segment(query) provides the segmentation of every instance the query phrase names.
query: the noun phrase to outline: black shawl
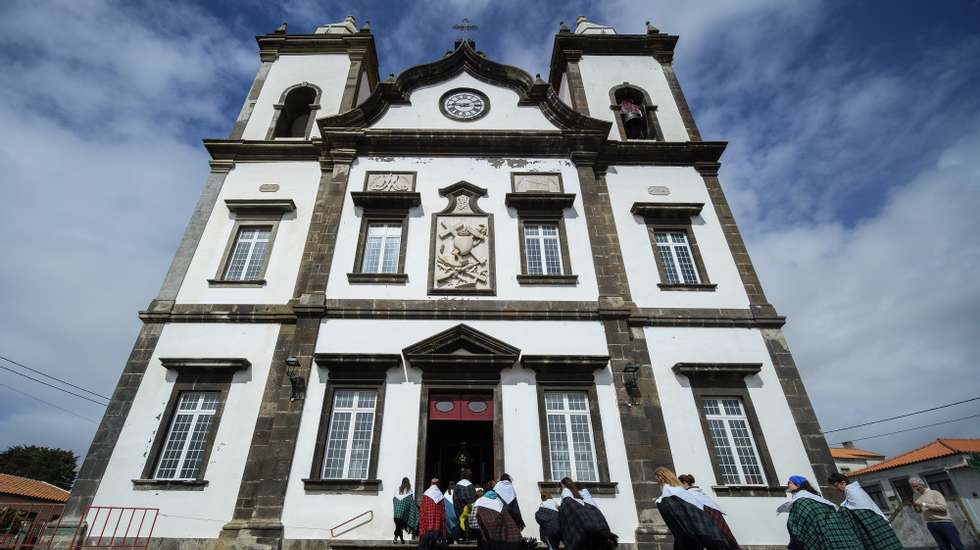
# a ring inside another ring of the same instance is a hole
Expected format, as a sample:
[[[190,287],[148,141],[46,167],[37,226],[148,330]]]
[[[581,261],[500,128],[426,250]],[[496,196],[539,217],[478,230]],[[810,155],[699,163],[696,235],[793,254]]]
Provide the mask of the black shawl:
[[[464,486],[462,486],[457,483],[453,492],[453,505],[457,515],[462,514],[466,505],[474,503],[477,499],[475,489],[475,485],[471,484]]]
[[[594,506],[582,503],[570,497],[564,497],[559,512],[559,524],[563,543],[566,550],[608,550],[616,547],[618,537],[611,532],[605,519],[600,510]]]
[[[715,523],[704,511],[676,496],[666,496],[657,503],[657,507],[675,539],[675,549],[682,550],[700,550],[705,548],[709,550],[732,550],[733,546]]]
[[[518,499],[516,497],[509,503],[505,507],[515,523],[522,532],[526,525],[522,517],[519,507],[518,503]]]
[[[535,519],[539,526],[540,534],[542,539],[553,540],[559,538],[561,533],[559,519],[559,512],[554,510],[543,508],[539,508],[535,515]]]

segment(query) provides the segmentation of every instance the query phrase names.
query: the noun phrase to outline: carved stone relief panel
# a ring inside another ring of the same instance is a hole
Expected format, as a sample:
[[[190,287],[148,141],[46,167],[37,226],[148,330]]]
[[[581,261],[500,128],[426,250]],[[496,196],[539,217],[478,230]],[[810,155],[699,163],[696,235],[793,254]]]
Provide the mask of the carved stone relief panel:
[[[559,193],[563,192],[563,187],[560,174],[556,173],[512,173],[512,182],[513,192],[518,193],[528,192],[535,193],[549,192],[550,193]]]
[[[438,191],[449,200],[446,208],[441,212],[433,214],[429,294],[495,294],[495,266],[493,254],[493,234],[492,215],[482,211],[477,204],[479,197],[487,195],[485,190],[463,181]]]
[[[364,190],[370,192],[410,192],[414,191],[416,174],[413,172],[368,172],[366,175]]]

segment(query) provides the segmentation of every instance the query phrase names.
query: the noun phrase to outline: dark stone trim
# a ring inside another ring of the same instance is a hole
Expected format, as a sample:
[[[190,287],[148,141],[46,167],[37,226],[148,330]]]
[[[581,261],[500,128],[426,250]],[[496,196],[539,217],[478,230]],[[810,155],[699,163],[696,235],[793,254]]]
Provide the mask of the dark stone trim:
[[[386,377],[387,370],[401,366],[401,354],[366,354],[344,353],[315,353],[314,358],[316,365],[329,369],[329,381],[384,383]]]
[[[370,31],[362,29],[355,34],[273,34],[256,36],[256,41],[259,47],[260,57],[264,60],[274,61],[281,55],[309,55],[335,53],[354,53],[365,57],[373,66],[377,67],[377,60],[373,36]]]
[[[569,88],[569,98],[574,109],[582,115],[590,116],[590,112],[579,62],[581,58],[581,52],[566,52],[566,57],[567,63],[565,69],[567,75],[566,82]],[[560,78],[558,84],[553,87],[558,91],[560,84]]]
[[[592,255],[595,263],[600,306],[605,302],[620,306],[627,306],[631,299],[630,290],[622,256],[621,248],[609,198],[610,196],[604,175],[598,174],[594,164],[596,160],[595,156],[583,154],[574,159],[582,191],[582,199]]]
[[[786,496],[787,491],[785,486],[733,486],[727,486],[722,485],[711,487],[717,497],[781,497]]]
[[[264,279],[236,280],[212,279],[207,279],[209,287],[226,287],[249,288],[258,288],[266,286],[267,281]]]
[[[689,377],[696,376],[740,376],[742,377],[757,374],[761,371],[762,363],[677,363],[671,368],[675,374],[681,374]]]
[[[594,371],[606,368],[609,362],[609,356],[549,355],[526,355],[521,356],[521,366],[535,372],[537,383],[584,383],[590,385],[594,384]]]
[[[354,272],[346,274],[349,284],[406,284],[408,281],[408,275],[405,273],[379,273]]]
[[[557,33],[554,40],[548,80],[551,86],[558,90],[567,62],[577,62],[583,55],[650,56],[670,59],[679,36],[662,33],[634,34],[576,34],[569,32]]]
[[[263,60],[260,65],[234,126],[229,135],[229,140],[241,139],[243,135],[262,89],[270,71],[272,66],[272,62]]]
[[[350,193],[355,206],[367,209],[407,210],[421,205],[421,195],[417,192],[388,192],[366,191],[354,191]]]
[[[311,83],[305,82],[292,85],[286,88],[281,94],[278,102],[273,105],[273,115],[265,137],[266,141],[276,139],[274,135],[280,117],[285,107],[285,102],[288,95],[294,90],[300,88],[310,88],[314,90],[314,100],[309,106],[309,114],[305,130],[304,129],[303,139],[312,139],[311,132],[316,117],[315,116],[316,111],[320,109],[320,101],[322,97],[322,90],[317,86]]]
[[[310,140],[247,140],[206,139],[202,141],[214,161],[314,161],[319,158],[320,151],[315,142]]]
[[[448,119],[459,122],[472,122],[480,119],[484,117],[490,112],[491,104],[488,97],[482,91],[471,88],[454,88],[444,93],[440,98],[438,104],[441,113]],[[481,97],[485,106],[484,110],[477,116],[472,118],[459,118],[448,112],[445,108],[445,101],[448,96],[457,93],[470,93]]]
[[[423,370],[423,382],[499,382],[501,369],[515,366],[521,350],[463,324],[462,323],[405,348],[402,352],[409,365]],[[460,350],[467,350],[465,354],[455,353]]]
[[[323,492],[328,493],[379,493],[383,482],[379,479],[365,479],[361,480],[349,479],[303,479],[304,488],[307,493]]]
[[[596,482],[578,481],[577,484],[586,489],[593,496],[615,496],[617,493],[618,482]],[[541,492],[547,491],[555,495],[561,494],[561,487],[559,481],[539,481],[537,484]]]
[[[264,277],[271,259],[272,254],[282,217],[282,213],[275,213],[267,211],[255,211],[247,208],[243,211],[235,212],[235,219],[225,246],[217,271],[212,279],[208,279],[209,284],[213,282],[218,283],[229,283],[233,285],[243,283],[247,286],[255,286],[260,279],[264,285]],[[262,264],[256,279],[245,281],[227,280],[223,278],[227,271],[237,242],[242,229],[250,227],[266,227],[270,228],[270,233]]]
[[[661,56],[657,56],[668,83],[669,88],[691,141],[701,141],[701,135],[696,124],[692,113],[680,85],[672,66],[672,59]]]
[[[609,165],[657,165],[690,166],[700,162],[710,162],[717,163],[727,146],[727,142],[716,141],[661,142],[646,140],[629,140],[625,141],[606,141],[602,146],[599,159],[602,164]],[[707,161],[701,159],[715,159]]]
[[[159,311],[154,308],[157,302],[152,302],[148,310],[140,311],[139,318],[145,322],[231,322],[254,323],[283,322],[295,322],[296,316],[293,307],[285,304],[177,304]]]
[[[589,415],[595,449],[596,471],[600,483],[606,483],[610,481],[607,455],[605,446],[604,435],[598,403],[593,371],[589,371],[590,380],[586,383],[570,379],[548,381],[539,377],[536,381],[536,387],[538,406],[539,429],[542,442],[541,446],[543,473],[546,480],[553,480],[550,458],[550,440],[547,424],[547,412],[545,404],[545,392],[582,392],[586,393],[589,405]]]
[[[537,285],[540,286],[553,286],[560,285],[573,286],[578,284],[578,275],[571,274],[563,275],[542,275],[518,274],[516,277],[519,284],[529,286]]]
[[[576,195],[572,193],[530,192],[513,192],[505,194],[505,202],[506,206],[517,209],[519,213],[539,211],[559,211],[572,207]]]
[[[210,483],[206,480],[170,480],[148,479],[133,479],[132,483],[135,490],[152,491],[164,490],[173,491],[201,491]]]
[[[704,205],[703,203],[681,203],[659,202],[635,202],[631,208],[631,214],[637,215],[647,218],[654,218],[675,219],[684,220],[689,222],[689,219],[700,215]]]
[[[295,202],[291,199],[224,199],[228,210],[237,215],[258,216],[262,215],[279,216],[296,210]]]
[[[380,453],[380,440],[383,421],[386,390],[384,373],[389,367],[385,365],[391,361],[383,356],[356,355],[352,354],[348,357],[361,359],[362,363],[336,361],[327,354],[323,354],[325,363],[317,366],[329,365],[323,402],[318,427],[310,475],[308,479],[304,479],[304,486],[308,491],[312,488],[327,489],[326,485],[334,484],[330,489],[334,491],[362,491],[368,488],[355,485],[371,480],[377,480],[377,469]],[[372,433],[372,444],[368,472],[368,480],[342,479],[323,479],[323,465],[336,391],[341,390],[374,390],[377,396],[375,404],[375,415]],[[359,378],[356,369],[365,368],[369,372],[368,376]],[[312,482],[319,487],[311,487],[308,482]]]
[[[147,322],[143,325],[113,393],[111,401],[105,412],[86,455],[72,489],[71,495],[64,509],[63,518],[78,520],[92,503],[127,418],[151,357],[164,326],[162,323]]]
[[[638,308],[629,318],[630,324],[636,326],[668,326],[713,327],[766,328],[779,328],[785,324],[785,317],[774,315],[769,315],[750,309],[677,308],[676,308]]]
[[[665,283],[658,283],[658,288],[665,291],[684,291],[707,292],[715,291],[717,288],[717,284],[691,284],[679,283],[675,284]]]
[[[643,109],[645,112],[648,134],[647,139],[653,141],[666,141],[656,114],[657,110],[657,105],[653,103],[652,98],[646,90],[639,86],[624,81],[622,84],[614,86],[609,90],[610,108],[614,113],[614,117],[621,141],[629,140],[634,141],[627,137],[620,112],[621,108],[615,97],[617,92],[622,89],[630,89],[635,90],[643,96]]]
[[[246,358],[160,358],[160,363],[164,368],[175,371],[179,374],[202,372],[231,375],[235,372],[249,368],[251,364]]]

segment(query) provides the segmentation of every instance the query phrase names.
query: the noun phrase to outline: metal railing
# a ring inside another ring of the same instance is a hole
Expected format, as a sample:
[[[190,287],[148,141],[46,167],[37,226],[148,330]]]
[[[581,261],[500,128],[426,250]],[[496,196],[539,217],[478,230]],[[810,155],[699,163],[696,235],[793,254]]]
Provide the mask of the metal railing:
[[[21,549],[50,548],[55,536],[58,531],[64,506],[60,504],[0,503],[0,549]]]
[[[338,536],[338,534],[342,534],[350,531],[373,520],[373,510],[368,510],[341,523],[331,528],[330,531],[331,538]],[[365,520],[359,523],[352,525],[357,520],[364,517],[367,516]],[[344,526],[348,526],[346,528],[338,533],[334,532]]]
[[[76,529],[69,548],[131,549],[146,549],[159,515],[159,509],[144,507],[88,506],[85,511]]]

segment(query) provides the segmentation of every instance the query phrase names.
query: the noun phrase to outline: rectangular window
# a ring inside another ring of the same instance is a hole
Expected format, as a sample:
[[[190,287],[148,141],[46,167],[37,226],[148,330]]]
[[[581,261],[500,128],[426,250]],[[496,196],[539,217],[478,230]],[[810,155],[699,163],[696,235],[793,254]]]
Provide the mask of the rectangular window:
[[[365,238],[361,272],[368,273],[397,273],[399,268],[399,256],[401,245],[402,225],[398,223],[372,223],[368,225]]]
[[[930,474],[926,474],[922,476],[928,487],[941,493],[946,498],[956,498],[957,495],[950,478],[948,474],[944,471]]]
[[[567,477],[580,481],[598,481],[588,397],[585,392],[544,392],[552,479],[557,480]]]
[[[263,225],[261,226],[240,226],[230,255],[228,259],[223,279],[230,281],[246,281],[259,279],[263,274],[266,257],[269,247],[273,226]]]
[[[913,491],[907,478],[894,478],[890,480],[894,490],[901,502],[908,504],[912,503],[914,499],[913,496]]]
[[[197,478],[202,459],[212,431],[216,426],[214,419],[220,403],[220,392],[184,392],[180,396],[163,449],[157,469],[155,479],[193,480]]]
[[[524,223],[524,231],[527,275],[563,275],[560,235],[558,224],[554,223]]]
[[[860,485],[882,511],[887,511],[889,508],[880,483],[875,483],[866,486]]]
[[[334,400],[327,438],[322,478],[327,479],[364,479],[368,477],[377,398],[377,392],[372,390],[337,390],[334,395]]]
[[[703,410],[721,473],[721,483],[727,485],[765,485],[766,481],[763,474],[756,445],[741,400],[737,398],[705,398],[703,402]]]
[[[656,247],[666,275],[668,284],[700,284],[698,271],[694,263],[686,232],[682,231],[655,231]]]

